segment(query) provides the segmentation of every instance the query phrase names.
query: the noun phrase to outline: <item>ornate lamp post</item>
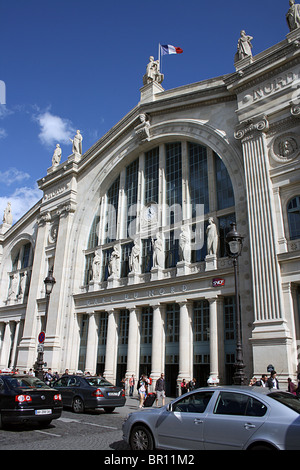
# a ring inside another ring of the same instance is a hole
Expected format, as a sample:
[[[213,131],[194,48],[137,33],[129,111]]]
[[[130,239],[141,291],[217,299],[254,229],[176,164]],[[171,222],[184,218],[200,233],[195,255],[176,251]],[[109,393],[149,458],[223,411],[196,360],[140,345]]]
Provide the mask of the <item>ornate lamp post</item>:
[[[237,272],[238,262],[238,258],[241,254],[243,243],[243,238],[236,229],[236,224],[232,222],[231,227],[231,231],[226,235],[226,239],[227,251],[229,257],[233,260],[235,283],[235,293],[236,315],[236,328],[237,334],[236,351],[235,372],[233,377],[233,381],[235,385],[244,385],[245,381],[243,355],[241,333],[240,309],[239,306],[239,290]]]
[[[53,287],[56,282],[55,278],[53,276],[53,267],[49,269],[48,274],[44,281],[45,287],[46,298],[45,321],[45,331],[46,329],[48,312],[49,306],[50,296],[52,292],[53,288]],[[43,345],[39,343],[37,360],[35,366],[36,376],[41,380],[43,380],[43,376],[44,356],[44,352]]]

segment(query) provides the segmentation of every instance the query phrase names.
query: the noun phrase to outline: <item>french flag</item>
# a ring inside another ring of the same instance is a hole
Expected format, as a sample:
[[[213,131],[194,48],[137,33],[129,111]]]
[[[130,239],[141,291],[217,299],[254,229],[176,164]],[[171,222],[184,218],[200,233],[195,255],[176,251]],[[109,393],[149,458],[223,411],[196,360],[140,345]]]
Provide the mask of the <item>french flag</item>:
[[[179,47],[175,47],[172,45],[161,45],[161,53],[162,55],[171,54],[178,54],[183,53],[183,50]]]

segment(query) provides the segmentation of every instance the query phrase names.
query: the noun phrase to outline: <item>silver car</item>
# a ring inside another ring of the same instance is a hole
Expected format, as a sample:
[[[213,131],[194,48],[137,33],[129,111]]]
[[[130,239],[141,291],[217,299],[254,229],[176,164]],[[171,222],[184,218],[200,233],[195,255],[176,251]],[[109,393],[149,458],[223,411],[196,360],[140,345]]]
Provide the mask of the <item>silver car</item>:
[[[282,391],[270,391],[264,387],[210,387],[198,389],[181,396],[168,405],[161,408],[144,409],[130,414],[123,424],[123,437],[133,450],[173,449],[186,450],[300,450],[300,400],[292,394]]]

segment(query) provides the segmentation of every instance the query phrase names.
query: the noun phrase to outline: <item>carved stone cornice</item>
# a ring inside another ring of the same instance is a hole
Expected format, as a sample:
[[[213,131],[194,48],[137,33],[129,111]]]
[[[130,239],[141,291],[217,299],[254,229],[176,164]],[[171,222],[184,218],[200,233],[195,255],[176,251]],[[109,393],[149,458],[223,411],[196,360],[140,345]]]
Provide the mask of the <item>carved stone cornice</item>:
[[[248,140],[251,140],[257,136],[257,134],[268,131],[269,127],[269,122],[266,116],[258,116],[248,120],[241,122],[236,128],[234,135],[235,139],[240,140],[242,143]]]

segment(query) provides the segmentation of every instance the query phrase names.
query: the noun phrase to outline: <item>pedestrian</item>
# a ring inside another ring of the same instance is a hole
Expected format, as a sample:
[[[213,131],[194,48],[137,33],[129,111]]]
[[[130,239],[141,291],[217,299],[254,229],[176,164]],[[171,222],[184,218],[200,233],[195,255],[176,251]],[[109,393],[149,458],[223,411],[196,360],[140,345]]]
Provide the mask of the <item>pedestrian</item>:
[[[165,402],[165,382],[164,375],[162,372],[160,377],[156,382],[155,386],[156,400],[156,406],[158,406],[158,401],[161,397],[162,401],[162,406],[164,406]]]
[[[265,387],[266,387],[266,384],[268,379],[266,374],[262,374],[261,379],[257,380],[255,384],[256,386]]]
[[[139,404],[139,408],[142,408],[143,406],[144,401],[146,397],[147,391],[147,384],[145,375],[142,375],[138,382],[138,384],[137,386],[140,400]]]
[[[250,381],[249,386],[255,386],[257,381],[256,377],[253,377]]]
[[[131,396],[132,398],[134,389],[135,382],[134,375],[132,375],[129,380],[129,396]]]
[[[275,370],[272,370],[270,376],[267,381],[267,385],[270,390],[273,389],[279,389],[279,383],[277,378],[277,374]]]
[[[188,390],[191,391],[195,389],[196,385],[196,379],[194,378],[190,380],[188,384]]]
[[[46,384],[46,385],[50,385],[50,384],[53,379],[52,372],[51,373],[51,368],[48,368],[48,371],[45,373],[44,380]]]
[[[297,389],[296,385],[292,382],[291,378],[289,378],[287,379],[288,383],[288,392],[292,393],[292,394],[296,395],[296,389]]]
[[[182,395],[186,393],[187,393],[188,389],[187,390],[187,385],[185,379],[183,379],[181,383],[181,393]]]

